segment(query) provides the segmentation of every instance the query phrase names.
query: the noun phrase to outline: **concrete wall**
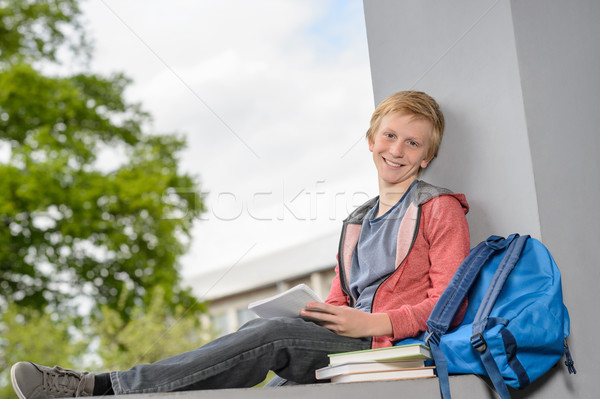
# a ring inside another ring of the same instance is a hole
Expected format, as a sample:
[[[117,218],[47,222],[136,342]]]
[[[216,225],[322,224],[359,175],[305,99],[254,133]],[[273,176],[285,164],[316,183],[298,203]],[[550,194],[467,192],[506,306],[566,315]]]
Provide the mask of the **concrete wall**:
[[[427,0],[364,0],[375,102],[398,90],[415,89],[431,93],[441,104],[447,118],[447,128],[440,154],[423,176],[426,180],[466,193],[471,205],[470,220],[472,245],[492,234],[528,233],[544,242],[552,252],[563,274],[563,289],[572,320],[572,335],[569,341],[579,374],[570,377],[564,366],[558,367],[527,389],[516,393],[513,397],[541,398],[556,397],[597,397],[594,376],[600,369],[597,361],[599,352],[591,331],[598,331],[597,307],[599,296],[596,286],[600,280],[596,243],[600,237],[600,196],[599,171],[600,138],[597,117],[600,110],[600,23],[600,2],[593,0],[571,2],[555,0],[458,0],[450,2]],[[456,397],[468,397],[466,392],[456,392]]]

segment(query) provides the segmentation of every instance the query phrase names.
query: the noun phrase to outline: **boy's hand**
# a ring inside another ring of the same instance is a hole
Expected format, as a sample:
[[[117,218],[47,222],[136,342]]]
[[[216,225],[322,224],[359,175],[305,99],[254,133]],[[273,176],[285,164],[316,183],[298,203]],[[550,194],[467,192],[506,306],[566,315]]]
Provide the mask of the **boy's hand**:
[[[387,335],[392,335],[393,331],[389,316],[385,313],[368,313],[346,306],[337,306],[329,304],[316,302],[310,302],[306,304],[306,308],[299,313],[303,317],[307,317],[314,320],[314,322],[340,335],[354,338]]]

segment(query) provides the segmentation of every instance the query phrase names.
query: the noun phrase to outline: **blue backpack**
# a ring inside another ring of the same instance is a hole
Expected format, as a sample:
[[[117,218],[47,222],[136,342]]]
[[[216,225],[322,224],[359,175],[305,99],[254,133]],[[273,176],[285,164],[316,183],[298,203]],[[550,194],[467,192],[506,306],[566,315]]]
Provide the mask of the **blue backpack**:
[[[489,376],[501,398],[506,399],[510,398],[507,385],[517,389],[525,387],[550,369],[565,355],[569,373],[576,373],[566,342],[570,326],[568,311],[563,303],[560,273],[552,257],[543,244],[531,237],[514,234],[507,238],[492,236],[474,248],[460,266],[436,304],[427,322],[428,331],[425,340],[431,349],[438,374],[442,398],[450,399],[450,392],[448,374],[476,374]],[[463,300],[468,294],[468,303],[465,316],[460,326],[448,331],[450,325]]]

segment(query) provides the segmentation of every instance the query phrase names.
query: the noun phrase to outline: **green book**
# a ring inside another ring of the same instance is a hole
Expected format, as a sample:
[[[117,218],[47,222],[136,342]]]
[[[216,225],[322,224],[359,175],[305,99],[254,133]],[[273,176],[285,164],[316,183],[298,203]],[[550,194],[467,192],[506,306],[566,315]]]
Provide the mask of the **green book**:
[[[346,363],[356,362],[379,361],[401,360],[428,359],[432,359],[432,356],[429,347],[423,344],[408,344],[383,348],[371,349],[357,351],[337,353],[328,355],[330,362],[330,366]]]

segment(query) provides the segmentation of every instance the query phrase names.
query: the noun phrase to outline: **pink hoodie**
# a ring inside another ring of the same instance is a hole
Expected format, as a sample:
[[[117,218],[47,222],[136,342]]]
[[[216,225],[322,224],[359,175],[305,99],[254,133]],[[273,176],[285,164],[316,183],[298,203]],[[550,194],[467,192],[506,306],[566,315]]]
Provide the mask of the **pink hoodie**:
[[[426,330],[426,322],[437,300],[449,282],[457,268],[468,254],[470,247],[468,224],[465,215],[468,211],[468,205],[464,194],[454,194],[447,190],[419,181],[415,200],[408,208],[399,229],[396,259],[396,270],[377,288],[372,307],[372,313],[388,313],[393,327],[393,336],[373,336],[372,348],[391,346],[397,340],[415,336]],[[359,237],[363,218],[376,202],[376,197],[355,210],[344,222],[335,276],[326,302],[340,306],[354,306],[355,299],[349,295],[349,279],[352,254]],[[462,320],[466,306],[465,302],[457,314],[454,324],[458,324]]]

